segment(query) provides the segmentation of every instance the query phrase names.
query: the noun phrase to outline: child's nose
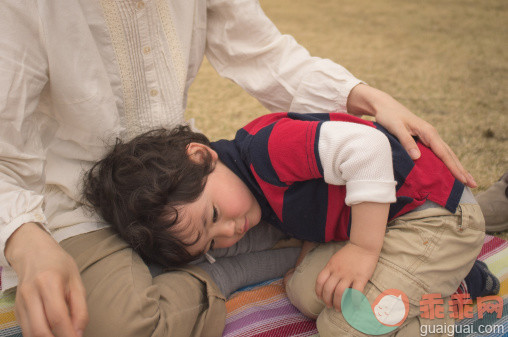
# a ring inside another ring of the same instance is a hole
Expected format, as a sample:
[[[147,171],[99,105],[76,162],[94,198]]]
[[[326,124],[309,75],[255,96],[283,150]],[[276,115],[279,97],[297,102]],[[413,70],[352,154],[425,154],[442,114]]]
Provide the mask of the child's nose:
[[[221,225],[221,236],[228,237],[234,237],[236,232],[236,225],[234,221],[235,220],[225,220]]]

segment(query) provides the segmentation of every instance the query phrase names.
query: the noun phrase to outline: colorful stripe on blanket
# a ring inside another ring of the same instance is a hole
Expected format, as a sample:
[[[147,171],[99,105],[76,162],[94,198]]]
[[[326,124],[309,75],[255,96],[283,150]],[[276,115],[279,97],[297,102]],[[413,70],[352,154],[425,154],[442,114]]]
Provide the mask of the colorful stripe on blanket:
[[[226,325],[223,337],[238,337],[317,336],[317,332],[315,322],[303,316],[295,307],[291,305],[286,295],[281,279],[277,279],[246,288],[234,294],[226,303],[227,312]],[[504,299],[503,317],[499,320],[491,314],[479,320],[477,312],[472,319],[464,319],[456,324],[456,336],[462,337],[483,336],[508,336],[508,242],[496,237],[486,236],[484,245],[478,259],[485,261],[493,273],[501,279],[501,287],[500,294]],[[6,292],[0,298],[0,337],[22,337],[21,330],[15,319],[14,310],[15,292]],[[504,328],[504,334],[500,334],[499,330],[493,333],[481,334],[459,333],[471,328],[478,332],[480,327],[486,328],[494,326]]]
[[[232,295],[226,304],[227,311],[226,324],[223,337],[306,336],[318,336],[315,322],[305,317],[289,302],[282,284],[282,278],[246,288]],[[498,319],[493,315],[487,314],[480,320],[476,311],[472,319],[464,319],[456,323],[455,330],[455,336],[463,337],[468,336],[508,336],[508,242],[494,236],[486,236],[483,248],[478,258],[486,262],[490,270],[501,280],[501,289],[499,294],[504,298],[503,318]],[[492,332],[481,334],[469,333],[469,331],[479,332],[477,331]]]

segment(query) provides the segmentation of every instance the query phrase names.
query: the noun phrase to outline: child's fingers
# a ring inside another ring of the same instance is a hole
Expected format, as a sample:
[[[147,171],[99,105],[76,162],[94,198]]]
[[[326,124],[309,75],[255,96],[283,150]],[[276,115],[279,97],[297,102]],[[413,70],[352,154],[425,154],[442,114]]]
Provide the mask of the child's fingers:
[[[353,281],[352,288],[352,289],[359,290],[357,291],[363,292],[364,289],[367,283],[368,283],[368,279],[356,279]]]
[[[341,279],[333,274],[327,279],[327,280],[323,286],[322,296],[323,296],[322,300],[326,305],[329,308],[333,307],[333,302],[336,289],[338,285],[341,281]]]
[[[315,290],[316,294],[319,299],[323,300],[323,288],[326,281],[329,278],[330,274],[329,270],[325,268],[319,274],[316,280]]]
[[[351,282],[347,280],[341,280],[337,285],[334,292],[333,302],[333,306],[336,310],[340,312],[341,310],[341,302],[344,291],[351,286]]]

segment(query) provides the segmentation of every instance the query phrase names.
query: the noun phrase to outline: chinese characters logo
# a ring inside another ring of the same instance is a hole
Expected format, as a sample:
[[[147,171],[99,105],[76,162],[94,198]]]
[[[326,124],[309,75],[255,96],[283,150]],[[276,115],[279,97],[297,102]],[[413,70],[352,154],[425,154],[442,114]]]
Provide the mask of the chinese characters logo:
[[[473,318],[473,302],[468,294],[453,294],[447,304],[450,317],[456,319]],[[444,309],[446,304],[440,294],[436,293],[434,294],[427,294],[423,295],[420,304],[421,317],[429,319],[444,318]],[[503,309],[503,299],[499,296],[487,296],[477,298],[478,315],[479,319],[483,318],[485,313],[496,313],[496,318],[501,318]]]

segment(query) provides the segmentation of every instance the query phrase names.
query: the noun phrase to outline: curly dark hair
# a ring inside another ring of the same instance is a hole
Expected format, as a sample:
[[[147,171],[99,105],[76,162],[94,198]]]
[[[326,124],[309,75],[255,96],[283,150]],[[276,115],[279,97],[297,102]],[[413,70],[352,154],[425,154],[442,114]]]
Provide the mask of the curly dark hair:
[[[99,215],[116,230],[123,239],[145,260],[165,266],[178,266],[189,262],[199,257],[189,254],[185,248],[195,242],[185,242],[178,238],[178,232],[170,229],[179,222],[178,206],[196,200],[202,193],[207,177],[213,169],[213,162],[210,152],[203,153],[203,160],[199,163],[189,159],[186,150],[189,143],[195,142],[210,146],[210,141],[202,134],[194,132],[187,126],[182,125],[170,130],[157,129],[142,134],[127,142],[118,139],[110,152],[86,173],[83,189],[84,198]]]

